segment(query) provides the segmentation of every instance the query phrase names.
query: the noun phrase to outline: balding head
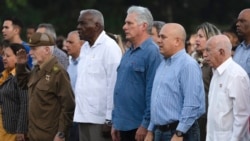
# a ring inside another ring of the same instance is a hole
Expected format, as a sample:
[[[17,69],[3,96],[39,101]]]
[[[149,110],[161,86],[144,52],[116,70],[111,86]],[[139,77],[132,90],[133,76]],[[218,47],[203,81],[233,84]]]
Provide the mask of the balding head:
[[[250,8],[248,8],[243,10],[239,13],[238,18],[236,24],[236,26],[237,30],[236,30],[239,36],[241,36],[246,42],[248,45],[250,42]]]
[[[169,57],[173,55],[179,51],[179,50],[183,49],[185,45],[186,35],[185,29],[184,29],[182,25],[175,23],[168,23],[163,26],[159,34],[160,36],[160,41],[159,43],[160,51],[165,57]]]
[[[231,57],[231,52],[232,46],[230,41],[228,37],[224,35],[217,35],[212,37],[207,41],[206,46],[206,48],[204,52],[203,51],[203,55],[205,59],[209,64],[211,67],[216,68],[222,64],[224,62],[230,57]]]
[[[65,46],[67,50],[68,55],[72,56],[73,59],[75,59],[79,56],[81,47],[83,45],[84,41],[82,40],[80,40],[79,33],[76,31],[71,31],[68,35],[67,37]]]

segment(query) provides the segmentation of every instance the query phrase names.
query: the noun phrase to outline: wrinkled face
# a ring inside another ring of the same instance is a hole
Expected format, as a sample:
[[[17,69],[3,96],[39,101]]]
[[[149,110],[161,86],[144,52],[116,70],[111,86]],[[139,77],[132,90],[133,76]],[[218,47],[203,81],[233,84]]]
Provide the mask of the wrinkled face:
[[[135,13],[131,13],[129,14],[128,14],[125,20],[125,25],[124,23],[123,29],[125,33],[125,36],[127,40],[131,41],[135,40],[136,37],[140,35],[142,28],[142,24],[138,24],[136,20],[137,15]]]
[[[196,49],[197,51],[201,51],[202,52],[205,48],[207,40],[207,39],[203,30],[201,29],[199,29],[197,33],[196,40],[195,39],[196,45]]]
[[[30,51],[29,53],[32,59],[32,64],[35,65],[41,65],[47,58],[46,54],[47,56],[49,49],[49,47],[40,46],[38,47],[32,47],[31,46]]]
[[[159,34],[160,38],[159,41],[159,45],[160,53],[165,57],[169,57],[173,55],[175,44],[176,42],[176,38],[173,36],[172,35],[170,31],[172,30],[167,26],[165,24],[161,30]]]
[[[240,13],[237,20],[236,26],[237,30],[236,30],[239,36],[246,37],[244,36],[249,36],[250,32],[250,11],[246,12],[246,10],[244,13],[244,11]]]
[[[4,21],[2,31],[3,36],[4,40],[10,40],[17,34],[18,34],[17,26],[16,28],[12,23],[13,22],[9,20],[5,20],[7,21]]]
[[[8,70],[13,70],[11,69],[15,68],[15,65],[17,61],[16,58],[16,56],[13,51],[10,47],[7,47],[3,49],[3,60],[4,68]]]
[[[207,43],[204,51],[203,52],[203,56],[207,63],[213,68],[217,68],[220,64],[221,60],[220,62],[221,58],[220,58],[221,56],[220,49],[216,48],[215,43],[212,41]]]
[[[96,30],[97,23],[94,20],[93,16],[88,13],[84,13],[79,16],[78,21],[77,29],[81,40],[85,40],[88,41],[92,39],[94,37]]]
[[[81,45],[82,47],[81,40],[79,38],[78,34],[69,34],[66,40],[65,46],[67,50],[68,55],[70,55],[74,57],[78,57],[78,54],[79,56]]]
[[[154,42],[158,44],[159,46],[159,41],[160,37],[157,31],[156,27],[152,27],[151,34],[152,39],[153,37]]]

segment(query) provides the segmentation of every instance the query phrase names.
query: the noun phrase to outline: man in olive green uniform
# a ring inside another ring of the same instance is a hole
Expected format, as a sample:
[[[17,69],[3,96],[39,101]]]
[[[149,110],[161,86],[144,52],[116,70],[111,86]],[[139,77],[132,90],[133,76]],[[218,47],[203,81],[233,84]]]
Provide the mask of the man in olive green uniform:
[[[29,42],[30,48],[31,46],[30,55],[32,58],[34,68],[30,72],[25,68],[27,60],[26,54],[24,50],[19,50],[17,53],[17,66],[16,64],[18,84],[23,88],[28,88],[29,100],[28,110],[29,114],[29,121],[28,136],[30,141],[61,141],[65,140],[72,122],[75,105],[73,92],[70,83],[68,74],[65,70],[53,55],[53,47],[55,43],[52,37],[45,33],[35,33],[31,38]]]

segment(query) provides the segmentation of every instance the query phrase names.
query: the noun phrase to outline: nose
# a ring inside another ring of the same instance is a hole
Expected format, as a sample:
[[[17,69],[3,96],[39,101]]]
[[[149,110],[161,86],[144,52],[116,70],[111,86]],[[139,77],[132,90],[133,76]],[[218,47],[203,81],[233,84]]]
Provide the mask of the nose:
[[[206,49],[205,49],[202,54],[204,59],[206,59],[208,55]]]
[[[125,23],[122,28],[123,28],[124,31],[127,27]]]

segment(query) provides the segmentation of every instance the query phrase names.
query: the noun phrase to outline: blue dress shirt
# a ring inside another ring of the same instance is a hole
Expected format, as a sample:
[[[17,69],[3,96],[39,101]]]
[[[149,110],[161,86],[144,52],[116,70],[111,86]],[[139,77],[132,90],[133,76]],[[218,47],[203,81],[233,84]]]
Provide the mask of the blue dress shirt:
[[[79,57],[75,59],[74,60],[71,56],[69,60],[69,62],[70,60],[69,65],[67,69],[67,71],[70,77],[70,80],[73,91],[75,92],[75,87],[77,76],[77,66],[79,61]]]
[[[154,81],[153,85],[151,103],[151,120],[149,130],[153,129],[154,125],[162,125],[169,124],[178,121],[180,121],[176,129],[185,133],[186,133],[193,124],[205,111],[205,96],[201,70],[197,62],[186,53],[184,49],[172,56],[162,61],[157,70]]]
[[[122,131],[126,131],[138,128],[140,125],[147,129],[150,121],[150,104],[152,85],[156,69],[160,63],[162,58],[159,52],[157,45],[153,42],[152,38],[149,38],[143,42],[139,47],[135,48],[131,47],[131,48],[127,50],[123,57],[117,70],[117,79],[114,92],[114,107],[112,115],[112,120],[114,128]]]
[[[30,69],[32,69],[33,68],[32,59],[29,53],[30,49],[30,47],[27,43],[23,41],[22,44],[23,45],[25,49],[27,54],[28,54],[28,62],[27,62]]]
[[[250,79],[250,44],[246,46],[245,42],[243,41],[236,49],[236,50],[233,57],[234,61],[238,63],[247,73]]]

